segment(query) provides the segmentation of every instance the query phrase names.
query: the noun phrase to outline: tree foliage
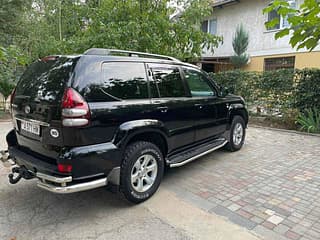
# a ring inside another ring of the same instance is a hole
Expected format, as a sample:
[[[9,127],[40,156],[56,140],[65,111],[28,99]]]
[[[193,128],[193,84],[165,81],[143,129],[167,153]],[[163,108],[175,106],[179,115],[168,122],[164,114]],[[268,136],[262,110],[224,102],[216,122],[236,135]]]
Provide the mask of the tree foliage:
[[[277,39],[285,36],[290,34],[290,43],[293,48],[301,49],[305,48],[311,51],[317,46],[319,45],[320,35],[320,2],[316,0],[305,0],[304,3],[300,5],[299,9],[295,9],[291,7],[287,0],[274,0],[268,7],[263,10],[264,13],[268,13],[272,11],[276,11],[283,18],[287,19],[290,26],[281,30],[275,34],[275,38]],[[271,21],[267,22],[266,25],[269,28],[273,27],[279,24],[279,20],[280,19],[276,18]]]
[[[0,66],[0,92],[6,100],[14,88],[14,84],[19,75],[19,72],[21,72],[21,66],[25,64],[27,60],[21,49],[15,45],[15,42],[18,37],[23,35],[24,29],[23,27],[24,19],[23,20],[24,12],[30,7],[31,1],[27,0],[0,0]]]
[[[235,54],[235,55],[231,57],[231,61],[234,66],[238,68],[239,68],[247,64],[249,60],[249,56],[246,52],[248,48],[249,42],[249,34],[244,28],[242,24],[239,24],[237,28],[232,43]]]
[[[103,1],[93,17],[92,16],[90,25],[85,33],[85,37],[86,41],[83,42],[84,48],[96,46],[101,47],[128,49],[172,55],[182,59],[198,57],[201,53],[204,46],[211,50],[218,45],[220,39],[215,36],[202,32],[199,27],[202,19],[211,14],[210,10],[209,1],[202,1],[198,0],[188,1],[185,11],[180,16],[178,20],[170,20],[170,15],[176,10],[168,7],[169,1],[162,1],[131,0],[127,1]]]
[[[17,46],[11,45],[6,48],[0,46],[0,91],[4,96],[6,98],[9,96],[14,86],[15,81],[16,82],[22,71],[21,66],[25,65],[27,61],[25,55],[21,54],[21,51]]]
[[[24,12],[30,9],[31,4],[31,0],[0,0],[0,45],[12,44],[16,36],[21,35],[24,30],[24,19],[23,21]]]
[[[32,59],[51,54],[72,53],[81,53],[92,47],[112,48],[150,52],[154,53],[171,55],[183,59],[192,59],[200,56],[204,47],[213,51],[223,39],[201,31],[200,22],[211,14],[210,0],[189,0],[179,1],[184,5],[183,10],[178,19],[171,19],[170,16],[179,9],[169,4],[170,0],[129,0],[125,1],[109,0],[92,1],[68,0],[34,0],[32,5],[31,14],[25,17],[27,30],[27,36],[20,43],[22,47]]]
[[[179,7],[171,4],[169,0],[57,0],[0,0],[0,69],[0,80],[4,85],[8,82],[14,83],[23,65],[42,57],[54,54],[66,54],[83,53],[86,49],[94,47],[123,49],[141,51],[169,55],[185,60],[196,58],[200,56],[204,48],[213,51],[222,40],[221,38],[201,31],[201,21],[211,15],[212,8],[210,0],[178,0]],[[178,12],[179,17],[172,19],[172,14]]]

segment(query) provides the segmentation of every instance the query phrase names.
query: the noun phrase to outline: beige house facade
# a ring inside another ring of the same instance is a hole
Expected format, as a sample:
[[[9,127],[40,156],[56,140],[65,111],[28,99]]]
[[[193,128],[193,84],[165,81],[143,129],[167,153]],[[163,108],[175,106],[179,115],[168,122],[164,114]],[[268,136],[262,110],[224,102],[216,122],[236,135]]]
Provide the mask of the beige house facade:
[[[320,68],[320,48],[316,48],[312,53],[304,49],[297,51],[289,45],[290,35],[275,41],[275,33],[289,25],[287,21],[279,16],[274,12],[264,15],[262,11],[270,2],[270,0],[216,0],[213,6],[214,10],[212,16],[203,23],[202,30],[214,34],[218,35],[223,37],[223,43],[213,52],[204,52],[202,56],[202,66],[206,71],[215,72],[232,69],[233,67],[229,60],[234,53],[232,45],[232,40],[238,25],[242,24],[249,33],[249,42],[248,53],[250,56],[250,63],[243,69],[250,71],[262,71],[273,70],[283,68],[296,68],[300,69],[307,68]],[[265,22],[276,17],[280,19],[280,24],[273,29],[266,29]],[[287,0],[294,7],[298,7],[304,0]]]

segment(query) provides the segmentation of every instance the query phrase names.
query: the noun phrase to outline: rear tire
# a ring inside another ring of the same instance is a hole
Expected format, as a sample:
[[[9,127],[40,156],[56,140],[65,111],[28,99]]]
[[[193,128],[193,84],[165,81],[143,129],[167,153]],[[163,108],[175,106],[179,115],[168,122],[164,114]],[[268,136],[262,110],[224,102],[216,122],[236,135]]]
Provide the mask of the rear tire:
[[[140,203],[146,200],[152,196],[157,190],[161,182],[163,176],[164,168],[164,163],[162,154],[158,147],[150,142],[139,141],[131,144],[127,147],[123,161],[121,167],[120,185],[120,189],[128,201],[135,203]]]
[[[244,119],[241,116],[237,115],[233,117],[232,123],[230,129],[230,137],[229,141],[225,147],[228,150],[232,152],[233,152],[237,151],[241,149],[244,143],[246,134],[246,127]]]

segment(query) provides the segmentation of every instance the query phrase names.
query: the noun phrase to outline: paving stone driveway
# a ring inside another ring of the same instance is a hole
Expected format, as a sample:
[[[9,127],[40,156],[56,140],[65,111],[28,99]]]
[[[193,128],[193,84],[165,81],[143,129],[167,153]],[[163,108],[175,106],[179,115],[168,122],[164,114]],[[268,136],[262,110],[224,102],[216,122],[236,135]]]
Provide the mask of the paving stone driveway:
[[[231,153],[220,150],[180,168],[170,169],[164,177],[161,188],[175,193],[179,199],[186,201],[210,213],[219,215],[234,223],[239,225],[268,240],[294,239],[307,240],[320,240],[320,137],[315,137],[250,127],[248,131],[246,144],[242,150],[235,153]],[[2,196],[0,206],[0,236],[14,236],[18,235],[33,236],[33,239],[43,239],[46,235],[50,239],[70,239],[79,232],[85,238],[98,239],[99,232],[110,235],[101,235],[101,239],[127,238],[132,231],[131,226],[146,234],[148,232],[150,236],[162,236],[162,239],[189,239],[183,234],[147,211],[140,209],[141,205],[134,207],[129,205],[101,189],[94,190],[90,193],[80,193],[68,196],[53,195],[35,187],[33,182],[24,182],[11,189],[6,181],[1,181],[0,190]],[[53,235],[54,231],[59,232],[69,232],[70,227],[73,231],[69,238],[64,235]],[[8,229],[7,217],[10,221],[16,221],[19,229],[13,229],[15,224],[11,223],[12,229]],[[7,170],[1,169],[0,176],[2,180],[6,179]],[[148,228],[145,224],[146,219],[150,219],[155,228]],[[112,229],[105,229],[105,222],[112,224]],[[123,227],[121,232],[117,227],[119,221]],[[0,134],[7,131],[0,126]],[[199,230],[204,222],[199,221]],[[157,198],[161,194],[157,193],[153,198]],[[149,229],[160,229],[155,232]],[[26,194],[30,197],[25,201]],[[2,141],[0,147],[4,147]],[[73,229],[76,224],[80,225]]]
[[[182,198],[209,212],[220,215],[237,224],[242,226],[267,239],[288,239],[315,240],[320,238],[320,137],[316,137],[252,127],[248,129],[246,144],[240,152],[229,153],[222,150],[211,154],[179,169],[171,169],[167,174],[164,180],[164,185]]]

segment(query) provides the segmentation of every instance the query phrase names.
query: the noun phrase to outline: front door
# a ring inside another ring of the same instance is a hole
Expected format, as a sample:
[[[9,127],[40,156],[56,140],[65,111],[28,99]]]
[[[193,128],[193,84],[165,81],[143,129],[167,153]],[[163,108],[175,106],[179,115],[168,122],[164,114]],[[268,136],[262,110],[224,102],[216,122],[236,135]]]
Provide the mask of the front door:
[[[227,116],[228,110],[225,104],[218,96],[217,91],[208,78],[199,70],[193,68],[183,67],[183,74],[186,81],[192,98],[194,103],[194,106],[197,118],[194,123],[195,129],[195,141],[200,141],[209,138],[213,137],[217,137],[225,132],[227,124]]]

